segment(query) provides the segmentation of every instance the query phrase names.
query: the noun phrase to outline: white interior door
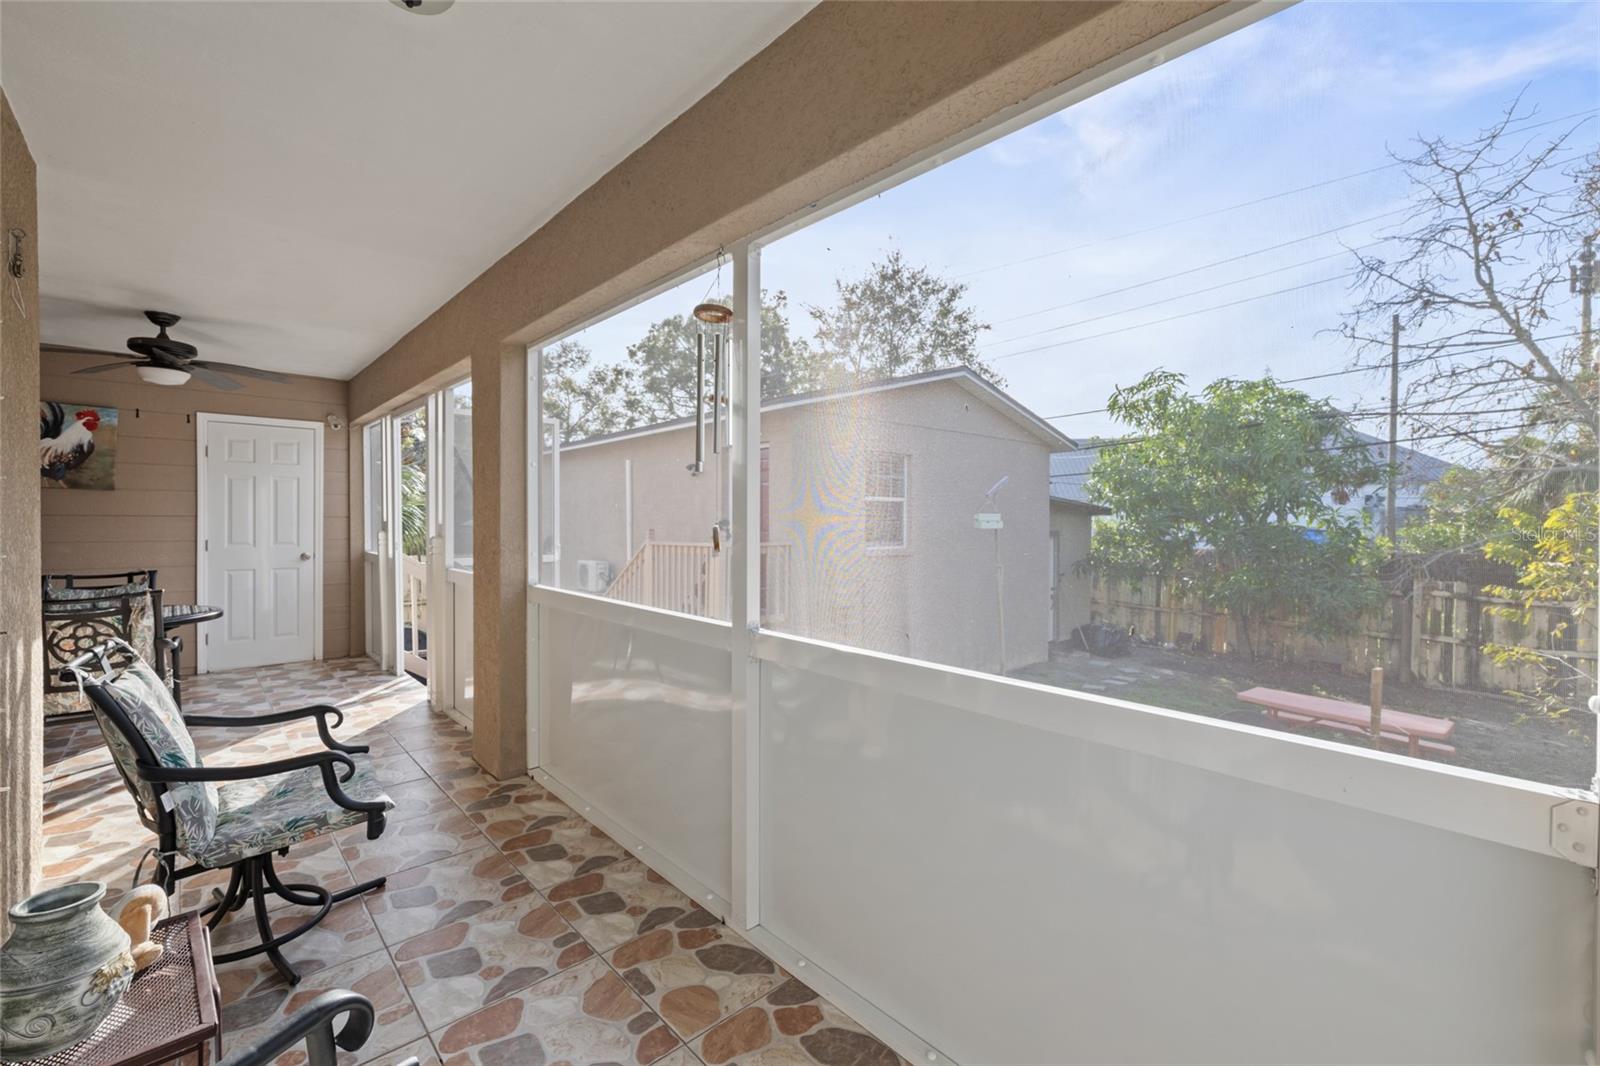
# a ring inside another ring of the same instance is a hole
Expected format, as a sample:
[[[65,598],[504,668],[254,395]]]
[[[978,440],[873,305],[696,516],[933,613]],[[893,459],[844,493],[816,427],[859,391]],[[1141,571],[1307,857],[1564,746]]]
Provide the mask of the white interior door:
[[[222,670],[312,659],[319,655],[320,580],[321,426],[261,419],[239,421],[201,414],[201,598],[223,607],[223,619],[206,629],[199,655],[202,670]]]

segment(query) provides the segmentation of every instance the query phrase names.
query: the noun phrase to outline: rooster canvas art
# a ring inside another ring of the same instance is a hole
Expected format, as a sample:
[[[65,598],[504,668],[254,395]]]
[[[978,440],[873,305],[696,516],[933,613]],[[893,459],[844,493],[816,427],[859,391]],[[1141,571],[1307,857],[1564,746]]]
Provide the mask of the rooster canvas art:
[[[116,408],[46,401],[40,404],[40,472],[46,486],[107,490],[114,488],[114,466],[118,417]]]

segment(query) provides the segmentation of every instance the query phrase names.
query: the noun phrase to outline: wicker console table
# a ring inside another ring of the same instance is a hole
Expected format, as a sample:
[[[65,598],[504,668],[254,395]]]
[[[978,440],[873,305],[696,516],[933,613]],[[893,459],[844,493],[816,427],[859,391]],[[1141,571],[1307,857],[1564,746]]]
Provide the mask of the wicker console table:
[[[204,1065],[212,1061],[212,1051],[220,1048],[220,993],[212,963],[208,933],[198,913],[185,913],[157,924],[151,938],[165,947],[163,955],[152,967],[137,975],[112,1012],[88,1039],[18,1066],[154,1066],[178,1060]]]

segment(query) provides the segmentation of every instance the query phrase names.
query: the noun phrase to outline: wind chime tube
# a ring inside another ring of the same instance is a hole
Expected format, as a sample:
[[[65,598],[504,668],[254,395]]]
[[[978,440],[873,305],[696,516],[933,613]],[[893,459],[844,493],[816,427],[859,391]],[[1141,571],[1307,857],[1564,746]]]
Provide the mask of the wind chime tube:
[[[722,350],[720,331],[712,334],[713,347],[712,352],[713,370],[712,413],[712,454],[720,454],[721,446],[721,438],[723,379]]]
[[[703,471],[704,465],[705,364],[704,333],[699,331],[696,338],[697,362],[695,385],[694,461],[688,468],[692,475],[698,475]]]

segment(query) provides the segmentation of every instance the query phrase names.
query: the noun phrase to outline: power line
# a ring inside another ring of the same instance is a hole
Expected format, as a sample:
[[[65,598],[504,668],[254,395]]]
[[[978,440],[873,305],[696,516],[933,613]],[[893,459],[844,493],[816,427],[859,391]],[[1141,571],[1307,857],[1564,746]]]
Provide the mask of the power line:
[[[1312,288],[1353,277],[1357,272],[1351,271],[1299,285],[1291,286],[1173,315],[1104,332],[1055,342],[992,357],[994,362],[1111,336],[1143,328],[1163,324],[1276,296]]]
[[[1233,307],[1263,299],[1307,289],[1357,276],[1360,271],[1349,271],[1311,282],[1287,287],[1185,312],[1082,337],[1068,339],[991,357],[994,361],[998,361],[1116,335],[1134,330],[1168,323],[1201,314]],[[1067,328],[1112,316],[1105,315],[1058,327]],[[1162,300],[1146,307],[1170,301]],[[1367,338],[1354,338],[1362,340],[1371,340]]]
[[[953,275],[958,280],[1011,267],[1025,265],[1068,253],[1151,233],[1174,226],[1208,218],[1305,192],[1391,169],[1401,164],[1393,162],[1264,196],[1141,228],[1128,231],[1008,262]]]
[[[1414,209],[1407,205],[1334,227],[1208,262],[1168,274],[1142,280],[1062,303],[997,320],[990,325],[1004,324],[1079,305],[1243,260],[1386,218],[1407,213]],[[1286,265],[1278,270],[1286,270],[1336,257],[1347,252],[1359,252],[1398,238],[1390,236],[1327,255]],[[1021,336],[986,342],[991,346],[1039,334],[1026,334]],[[1551,162],[1555,166],[1577,158],[1585,153],[1576,152],[1569,156]],[[1278,271],[1271,271],[1223,284],[1235,284],[1265,276]],[[1187,295],[1194,295],[1211,289],[1192,290]],[[1374,343],[1388,343],[1387,339],[1374,339]]]
[[[1202,264],[1169,274],[1143,280],[1049,307],[997,320],[994,324],[1004,324],[1062,309],[1206,270],[1288,247],[1412,210],[1407,206],[1273,244]],[[1371,243],[1359,247],[1372,247]]]
[[[1420,416],[1431,415],[1447,415],[1465,417],[1487,414],[1505,414],[1518,413],[1543,409],[1545,405],[1537,404],[1527,404],[1519,406],[1503,406],[1461,410],[1445,407],[1435,407],[1397,408],[1398,414],[1402,417],[1414,419]],[[1338,412],[1341,417],[1352,419],[1364,419],[1389,416],[1390,410],[1388,406],[1366,410],[1358,409]]]
[[[1143,304],[1125,308],[1084,319],[1049,327],[1034,332],[986,342],[982,347],[990,347],[1028,339],[1150,308],[1255,280],[1276,275],[1291,270],[1336,258],[1342,258],[1350,252],[1372,247],[1387,242],[1376,241],[1350,249],[1346,249],[1274,268],[1270,270],[1170,296]],[[1116,291],[1127,291],[1140,286],[1136,285]]]
[[[1277,385],[1295,384],[1387,369],[1390,365],[1386,362],[1358,366],[1290,378],[1271,378]],[[1460,354],[1456,351],[1434,351],[1429,354],[1400,362],[1400,367],[1407,368]],[[1042,417],[1048,421],[1052,421],[1109,412],[1108,406]],[[1506,341],[1486,346],[1475,346],[1477,351],[1493,350],[1498,347],[1520,347],[1521,341]],[[1577,330],[1566,333],[1535,338],[1536,343],[1578,336]],[[1491,384],[1499,384],[1507,388],[1524,386],[1531,383],[1517,381]],[[1401,346],[1420,348],[1425,345]]]
[[[1307,451],[1325,454],[1362,449],[1381,448],[1387,446],[1385,441],[1376,440],[1369,442],[1358,442],[1331,447],[1308,448]],[[1561,420],[1557,419],[1541,419],[1524,423],[1484,428],[1476,432],[1520,432]],[[1457,431],[1450,431],[1416,435],[1397,439],[1395,444],[1406,444],[1446,438],[1460,439],[1468,434]],[[1100,451],[1150,441],[1149,435],[1123,438],[1092,446],[1093,450]],[[1091,476],[1092,470],[1074,471],[1051,475],[1051,481]],[[1260,423],[1240,425],[1238,429],[1260,428]]]
[[[952,276],[958,280],[1014,266],[1023,265],[1059,255],[1137,236],[1310,191],[1388,170],[1404,165],[1404,160],[1394,160],[1388,163],[1224,206],[1187,216],[1015,260],[984,267]],[[1566,115],[1504,131],[1505,134],[1513,135],[1571,119],[1592,117],[1600,108],[1591,108]]]

